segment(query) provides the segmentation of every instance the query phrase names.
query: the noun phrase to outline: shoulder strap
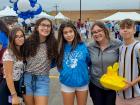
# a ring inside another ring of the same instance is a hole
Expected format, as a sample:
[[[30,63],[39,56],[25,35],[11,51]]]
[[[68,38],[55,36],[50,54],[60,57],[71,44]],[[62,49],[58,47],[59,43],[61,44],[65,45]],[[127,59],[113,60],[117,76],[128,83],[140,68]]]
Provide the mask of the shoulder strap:
[[[135,46],[140,42],[136,42],[133,47],[132,49],[131,56],[131,82],[133,79],[133,65],[134,59],[133,61],[134,55],[134,50]],[[132,96],[134,99],[134,87],[132,87]]]

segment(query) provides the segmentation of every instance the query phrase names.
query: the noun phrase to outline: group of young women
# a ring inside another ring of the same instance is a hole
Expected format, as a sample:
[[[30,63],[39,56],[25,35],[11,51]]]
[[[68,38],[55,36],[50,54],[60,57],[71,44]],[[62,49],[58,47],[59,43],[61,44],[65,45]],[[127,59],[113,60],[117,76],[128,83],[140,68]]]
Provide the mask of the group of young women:
[[[85,43],[83,43],[80,36],[75,26],[70,22],[65,22],[61,24],[58,33],[58,40],[56,40],[53,29],[52,23],[49,19],[45,18],[41,18],[36,22],[34,30],[30,36],[26,40],[23,30],[20,28],[13,28],[8,35],[9,41],[9,46],[4,53],[3,58],[4,77],[7,84],[7,88],[2,88],[7,92],[4,98],[8,100],[10,95],[11,99],[11,103],[7,102],[6,104],[0,100],[0,105],[20,105],[22,96],[26,105],[48,105],[48,98],[50,94],[50,89],[49,82],[50,84],[49,72],[51,68],[56,66],[60,74],[59,80],[60,80],[61,89],[63,100],[64,105],[74,105],[74,100],[76,96],[77,101],[77,105],[86,105],[87,101],[88,93],[88,88],[92,100],[94,105],[115,105],[116,97],[116,92],[112,90],[107,89],[102,86],[99,81],[100,77],[105,73],[108,66],[119,60],[119,48],[123,42],[117,40],[111,39],[109,35],[109,31],[102,22],[95,22],[91,29],[91,33],[95,41],[87,47]],[[20,92],[20,82],[22,76],[24,80],[25,89],[24,94]]]

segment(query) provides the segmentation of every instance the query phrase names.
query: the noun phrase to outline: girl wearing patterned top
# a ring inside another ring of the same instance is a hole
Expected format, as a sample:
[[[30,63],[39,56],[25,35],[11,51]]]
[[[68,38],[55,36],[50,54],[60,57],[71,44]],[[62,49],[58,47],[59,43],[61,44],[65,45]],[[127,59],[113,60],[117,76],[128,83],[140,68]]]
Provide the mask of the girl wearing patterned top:
[[[59,78],[61,85],[61,90],[63,98],[63,101],[64,105],[74,105],[74,100],[76,95],[77,101],[77,105],[86,105],[87,101],[88,91],[88,85],[89,81],[88,70],[88,65],[90,61],[89,54],[87,48],[83,42],[81,42],[80,36],[76,28],[73,24],[69,22],[64,22],[66,23],[61,24],[58,34],[58,42],[59,54],[57,64],[58,69],[60,73],[60,77]]]
[[[25,50],[24,55],[25,53],[27,63],[25,71],[24,80],[26,88],[26,95],[24,96],[25,102],[26,105],[48,105],[49,87],[50,80],[49,77],[49,71],[51,67],[51,63],[52,59],[57,58],[55,57],[57,54],[57,48],[54,46],[58,45],[56,44],[56,40],[54,36],[53,28],[52,27],[52,23],[49,19],[45,18],[40,18],[42,19],[37,20],[34,30],[32,34],[25,42]]]
[[[8,97],[12,96],[11,97],[12,99],[12,103],[10,104],[3,104],[6,105],[15,105],[20,104],[20,100],[19,96],[21,96],[21,94],[19,92],[19,79],[20,79],[23,72],[22,70],[23,68],[23,61],[22,63],[23,58],[22,54],[23,46],[25,38],[25,36],[23,30],[19,28],[16,28],[12,29],[9,35],[9,48],[4,52],[3,59],[4,74],[4,78],[6,78],[7,85],[10,92],[8,92],[7,99],[8,102]],[[4,99],[0,100],[3,101],[3,100]],[[1,105],[3,105],[2,103]],[[6,95],[6,92],[5,93]]]

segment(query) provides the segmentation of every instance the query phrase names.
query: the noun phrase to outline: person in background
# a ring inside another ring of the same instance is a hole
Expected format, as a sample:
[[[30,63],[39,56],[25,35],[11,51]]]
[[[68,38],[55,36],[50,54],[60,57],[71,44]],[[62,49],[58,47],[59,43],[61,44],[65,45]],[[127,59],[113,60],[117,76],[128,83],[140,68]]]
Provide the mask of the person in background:
[[[48,105],[48,98],[50,93],[49,84],[50,83],[49,72],[51,68],[51,63],[52,59],[56,58],[57,54],[57,50],[56,45],[57,45],[53,30],[52,23],[49,19],[45,18],[42,18],[38,19],[35,25],[35,27],[31,36],[29,36],[27,40],[25,42],[25,48],[24,52],[26,59],[27,63],[24,75],[24,82],[26,89],[26,93],[24,97],[26,105]]]
[[[0,25],[1,23],[0,28],[0,51],[3,49],[7,48],[8,44],[8,38],[9,30],[6,24],[1,20],[0,21]]]
[[[63,98],[63,101],[64,105],[74,105],[74,100],[76,95],[77,102],[77,105],[86,105],[87,101],[88,91],[89,75],[88,70],[88,64],[90,63],[90,59],[89,54],[87,48],[83,42],[81,40],[80,35],[77,30],[75,26],[70,22],[65,22],[61,24],[61,25],[58,32],[58,48],[59,48],[57,64],[58,70],[60,72],[60,76],[59,78],[61,86],[61,90]]]
[[[9,31],[8,27],[5,23],[4,21],[0,20],[0,82],[2,80],[3,76],[3,67],[2,58],[3,54],[6,49],[8,45],[8,39]]]
[[[138,38],[140,33],[140,23],[138,23],[140,22],[136,23],[136,34],[135,32],[134,37]]]
[[[118,92],[118,96],[117,98],[116,105],[139,105],[140,103],[140,86],[139,88],[140,76],[139,74],[140,70],[139,66],[140,64],[140,42],[136,40],[135,41],[134,35],[136,31],[135,22],[131,19],[125,19],[121,21],[120,26],[120,33],[123,38],[124,42],[122,46],[120,48],[119,69],[119,73],[122,77],[126,78],[126,84],[127,84],[122,91]]]
[[[9,29],[8,29],[8,26],[5,24],[5,22],[1,20],[0,20],[0,93],[1,93],[1,95],[0,95],[0,99],[2,99],[5,103],[7,100],[3,100],[7,98],[4,98],[4,97],[7,97],[7,95],[5,93],[3,93],[3,90],[1,86],[3,80],[3,62],[2,62],[2,56],[3,56],[3,54],[5,51],[8,45],[8,35],[9,35]],[[3,97],[4,99],[1,98]],[[2,94],[3,96],[1,96]],[[0,102],[2,102],[1,100]]]
[[[109,65],[113,65],[114,63],[118,61],[119,57],[119,48],[121,44],[121,41],[113,39],[110,38],[108,29],[105,26],[105,24],[99,21],[98,21],[94,23],[91,29],[91,33],[93,37],[94,41],[94,42],[89,45],[88,48],[90,53],[91,63],[92,63],[90,67],[90,81],[89,88],[90,96],[92,100],[94,105],[115,105],[116,97],[116,92],[112,90],[107,89],[105,88],[101,85],[99,79],[100,81],[101,76],[107,72],[107,68]]]
[[[80,34],[82,41],[84,41],[85,42],[87,38],[86,33],[87,30],[86,29],[84,23],[82,23],[80,29]]]
[[[3,86],[3,93],[7,95],[8,96],[4,98],[8,99],[6,101],[2,97],[2,100],[0,102],[2,102],[4,103],[0,105],[17,105],[21,104],[20,98],[18,97],[22,97],[22,95],[19,91],[19,82],[23,72],[23,53],[22,55],[23,50],[23,46],[25,38],[25,35],[22,29],[18,28],[13,28],[10,33],[9,36],[9,46],[5,52],[4,51],[3,58],[3,63],[4,73],[4,77],[6,80],[7,86],[4,88]],[[10,101],[10,97],[11,98],[11,102],[7,103],[5,103],[9,101]],[[7,88],[8,86],[8,90]],[[5,101],[5,102],[4,102],[2,101]]]
[[[89,37],[90,25],[89,21],[85,21],[84,26],[85,24],[86,32],[86,39],[90,38]]]

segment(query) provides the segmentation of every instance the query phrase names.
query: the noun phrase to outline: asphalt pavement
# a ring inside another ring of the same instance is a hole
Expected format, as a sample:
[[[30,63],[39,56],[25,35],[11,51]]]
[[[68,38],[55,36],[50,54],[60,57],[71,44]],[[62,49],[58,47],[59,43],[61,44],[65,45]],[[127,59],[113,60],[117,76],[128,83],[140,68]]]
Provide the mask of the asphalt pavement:
[[[59,74],[57,70],[56,69],[52,69],[50,72],[50,76],[51,80],[50,87],[51,90],[49,100],[49,105],[63,105],[63,101],[60,89],[60,85],[58,77],[59,77]],[[88,97],[87,105],[93,105],[91,100],[89,96]],[[76,103],[75,101],[75,105],[78,105]]]

